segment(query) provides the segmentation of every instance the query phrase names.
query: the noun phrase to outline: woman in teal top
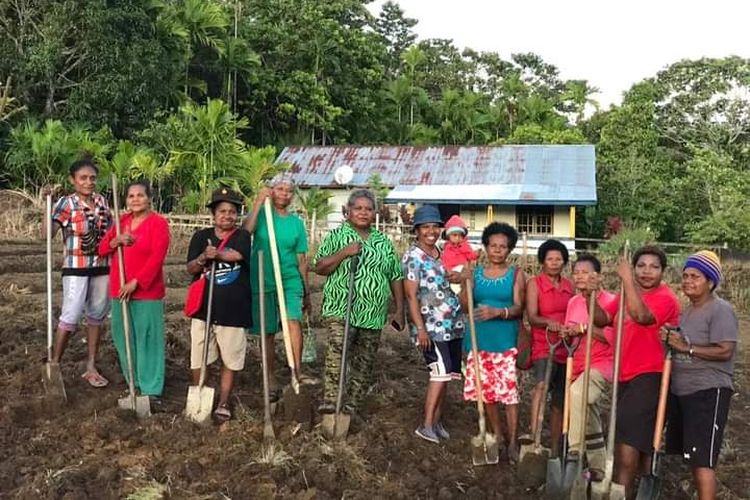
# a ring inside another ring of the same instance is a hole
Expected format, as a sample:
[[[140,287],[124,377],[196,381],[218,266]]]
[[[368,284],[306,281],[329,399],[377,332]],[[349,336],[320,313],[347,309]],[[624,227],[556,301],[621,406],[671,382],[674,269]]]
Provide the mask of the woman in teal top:
[[[512,226],[504,223],[492,223],[484,229],[482,240],[487,257],[487,264],[476,267],[471,278],[474,293],[476,329],[482,394],[491,428],[495,435],[504,437],[508,458],[514,462],[518,460],[518,448],[517,437],[519,396],[517,382],[516,362],[519,321],[523,314],[525,279],[522,271],[508,263],[507,258],[517,242],[518,234]],[[464,400],[475,401],[477,396],[474,371],[476,365],[471,352],[471,336],[464,336],[464,348],[468,353],[464,391]],[[498,404],[504,404],[507,428],[503,430]],[[469,307],[466,292],[462,290],[461,297],[462,306]]]

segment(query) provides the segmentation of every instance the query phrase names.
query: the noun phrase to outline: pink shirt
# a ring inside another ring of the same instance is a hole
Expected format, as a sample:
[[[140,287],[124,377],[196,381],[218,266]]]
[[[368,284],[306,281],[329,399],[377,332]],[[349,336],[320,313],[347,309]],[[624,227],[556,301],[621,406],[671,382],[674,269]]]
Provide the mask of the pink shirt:
[[[612,382],[613,374],[613,356],[616,331],[611,325],[603,329],[603,333],[608,343],[603,342],[594,337],[592,343],[591,368],[597,370],[607,381]],[[586,298],[582,295],[575,295],[568,303],[565,320],[565,326],[577,327],[584,324],[587,329],[589,323],[588,306]],[[586,335],[582,335],[579,346],[574,355],[573,364],[573,381],[584,371],[585,357]],[[606,309],[612,302],[617,303],[617,295],[603,290],[596,299],[602,309]]]
[[[131,297],[135,300],[159,300],[165,297],[165,284],[163,274],[163,267],[170,241],[169,227],[167,221],[161,216],[152,212],[132,231],[131,226],[132,214],[121,215],[121,229],[123,234],[130,233],[134,238],[133,245],[123,247],[124,251],[125,275],[126,282],[134,278],[138,281],[138,286]],[[119,295],[120,285],[119,281],[118,253],[108,245],[117,233],[114,224],[104,236],[99,246],[99,255],[113,255],[110,272],[110,297],[115,298]]]
[[[542,273],[534,278],[537,287],[538,299],[538,316],[564,324],[565,316],[568,302],[573,295],[573,286],[567,278],[561,277],[557,287],[546,274]],[[547,342],[545,328],[532,327],[532,361],[548,358],[549,353],[549,346]],[[554,360],[559,363],[565,363],[567,354],[565,347],[561,344],[555,352]],[[553,343],[559,339],[557,333],[551,333],[550,337]]]

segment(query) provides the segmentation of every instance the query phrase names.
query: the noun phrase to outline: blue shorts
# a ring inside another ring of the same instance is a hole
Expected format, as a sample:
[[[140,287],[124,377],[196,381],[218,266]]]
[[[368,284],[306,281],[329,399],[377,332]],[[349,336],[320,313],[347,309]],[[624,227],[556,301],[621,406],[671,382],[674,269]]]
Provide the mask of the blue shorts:
[[[459,338],[448,341],[431,341],[430,346],[427,350],[423,351],[424,358],[430,373],[429,380],[437,382],[447,382],[461,379],[461,368],[463,339]]]

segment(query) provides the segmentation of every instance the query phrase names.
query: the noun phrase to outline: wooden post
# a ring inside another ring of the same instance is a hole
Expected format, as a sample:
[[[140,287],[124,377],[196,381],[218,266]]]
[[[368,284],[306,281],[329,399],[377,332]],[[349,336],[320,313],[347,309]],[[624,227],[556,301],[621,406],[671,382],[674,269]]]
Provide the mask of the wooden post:
[[[376,213],[375,222],[375,229],[378,230],[380,229],[380,213]]]
[[[528,243],[527,232],[523,232],[522,235],[522,254],[524,262],[524,266],[526,264],[528,252]]]
[[[315,210],[312,215],[311,221],[310,232],[310,246],[314,246],[316,239],[316,229],[317,215],[317,211]]]

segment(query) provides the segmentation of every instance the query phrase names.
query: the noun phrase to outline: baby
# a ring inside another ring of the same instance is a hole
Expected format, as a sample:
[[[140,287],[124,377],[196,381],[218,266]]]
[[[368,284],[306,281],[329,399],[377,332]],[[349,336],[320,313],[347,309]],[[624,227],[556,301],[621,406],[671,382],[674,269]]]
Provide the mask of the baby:
[[[479,255],[479,251],[473,250],[466,237],[468,233],[468,228],[462,219],[457,215],[453,215],[446,223],[443,237],[446,241],[442,254],[441,259],[445,268],[450,271],[460,272],[464,266],[471,262],[477,262]],[[455,291],[461,288],[455,284],[451,286]]]

